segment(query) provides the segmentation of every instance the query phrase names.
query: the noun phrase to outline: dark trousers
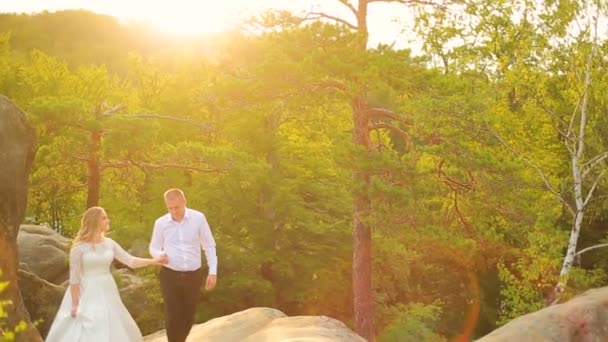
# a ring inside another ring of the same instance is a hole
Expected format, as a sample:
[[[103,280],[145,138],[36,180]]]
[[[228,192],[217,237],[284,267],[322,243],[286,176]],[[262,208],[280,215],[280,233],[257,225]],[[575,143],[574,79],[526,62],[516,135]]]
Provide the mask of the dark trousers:
[[[193,323],[196,307],[200,297],[201,286],[203,281],[203,275],[201,270],[182,272],[173,270],[165,267],[161,267],[159,276],[165,311],[165,325],[168,342],[185,342]]]

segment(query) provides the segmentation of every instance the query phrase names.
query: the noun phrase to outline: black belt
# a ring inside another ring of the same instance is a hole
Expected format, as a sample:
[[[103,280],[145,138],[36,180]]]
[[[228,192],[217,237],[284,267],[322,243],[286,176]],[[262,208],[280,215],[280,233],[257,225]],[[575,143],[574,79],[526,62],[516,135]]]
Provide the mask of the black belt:
[[[167,272],[180,276],[187,276],[194,275],[200,272],[201,268],[195,269],[197,270],[187,271],[180,271],[174,270],[170,268],[166,267],[162,267],[162,271]]]

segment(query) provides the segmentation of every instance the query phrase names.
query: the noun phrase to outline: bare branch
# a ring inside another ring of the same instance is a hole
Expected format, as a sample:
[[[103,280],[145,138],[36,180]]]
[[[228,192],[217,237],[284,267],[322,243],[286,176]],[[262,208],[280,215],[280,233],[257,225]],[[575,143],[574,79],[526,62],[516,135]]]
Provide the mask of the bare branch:
[[[347,85],[341,81],[333,79],[328,79],[324,80],[312,83],[312,88],[313,90],[317,90],[321,88],[331,88],[346,92],[348,92],[349,89]]]
[[[79,155],[72,155],[71,157],[78,160],[85,161],[89,161],[90,159],[90,158]]]
[[[526,163],[529,166],[536,170],[540,176],[547,190],[555,196],[559,200],[564,204],[570,213],[574,218],[575,212],[571,206],[558,192],[554,190],[549,181],[542,170],[535,164],[530,161],[526,158],[519,152],[505,141],[500,135],[491,128],[486,121],[486,126],[489,132],[498,140],[510,151],[516,156]]]
[[[467,170],[467,175],[469,176],[469,180],[465,183],[450,176],[442,169],[445,164],[445,159],[441,159],[437,165],[438,176],[442,176],[445,178],[444,182],[449,186],[452,191],[457,192],[461,191],[463,188],[465,192],[473,189],[476,182],[472,174]]]
[[[92,129],[83,125],[77,123],[69,122],[64,124],[67,125],[65,126],[81,129],[87,131],[91,131]]]
[[[128,161],[114,162],[105,162],[101,163],[101,169],[110,168],[124,168],[136,166],[146,169],[175,169],[195,171],[207,173],[215,173],[224,172],[224,170],[217,168],[202,168],[194,166],[189,165],[169,163],[163,164],[156,164],[127,160]]]
[[[414,124],[412,120],[387,109],[377,108],[370,108],[365,111],[366,115],[371,118],[386,118],[401,122],[410,125]]]
[[[561,129],[560,126],[561,125],[565,126],[567,123],[557,115],[553,109],[546,107],[542,101],[539,104],[545,111],[547,113],[557,121],[557,123],[554,127],[559,134],[565,139],[564,144],[571,156],[574,152],[570,145],[575,143],[575,139],[572,136],[572,120],[570,123],[568,129],[566,132]]]
[[[608,151],[598,155],[587,162],[583,164],[583,168],[586,168],[582,176],[583,179],[600,163],[604,160],[608,158]]]
[[[357,15],[357,11],[352,4],[350,4],[348,0],[336,0],[346,6],[356,17]]]
[[[570,122],[568,128],[568,130],[566,134],[569,136],[571,136],[573,129],[574,121],[576,117],[576,114],[580,105],[581,100],[580,98],[578,99],[571,117]]]
[[[125,161],[107,162],[100,162],[100,169],[103,170],[107,168],[118,168],[139,167],[145,169],[175,169],[188,170],[209,173],[217,173],[226,171],[219,168],[203,168],[189,165],[170,163],[160,164],[156,164],[136,161],[130,160],[123,160]],[[84,161],[88,161],[91,159],[89,157],[78,155],[72,155],[71,157],[78,160]]]
[[[411,138],[409,134],[401,129],[392,125],[383,123],[376,123],[369,126],[370,131],[371,130],[383,129],[387,129],[395,133],[401,137],[406,141],[410,141]]]
[[[566,121],[559,117],[559,115],[552,109],[547,106],[543,101],[539,101],[538,103],[540,107],[542,107],[547,113],[561,124],[565,126],[567,124]]]
[[[368,4],[373,3],[379,2],[390,3],[409,4],[426,5],[435,6],[441,8],[448,8],[445,4],[430,0],[367,0]]]
[[[126,108],[126,106],[120,104],[118,105],[117,105],[108,109],[101,113],[102,116],[109,116],[118,112]]]
[[[608,247],[608,243],[604,244],[600,244],[588,247],[583,249],[579,251],[575,254],[575,257],[580,255],[588,251],[599,248]]]
[[[583,203],[583,207],[587,205],[587,204],[590,200],[599,182],[602,178],[605,173],[605,170],[602,170],[602,171],[596,178],[586,197],[584,202]]]
[[[157,114],[126,114],[124,115],[119,115],[119,117],[128,119],[135,118],[149,118],[165,120],[179,122],[195,126],[199,128],[204,132],[208,132],[212,131],[211,125],[188,119],[184,118],[170,116],[166,116]],[[103,116],[118,116],[116,115],[108,114]]]
[[[602,195],[600,196],[596,196],[591,199],[592,200],[599,200],[608,198],[608,195]]]
[[[357,26],[351,23],[344,19],[337,17],[321,12],[310,12],[301,20],[305,21],[312,20],[317,20],[323,18],[335,21],[336,22],[340,23],[354,30],[357,30]]]

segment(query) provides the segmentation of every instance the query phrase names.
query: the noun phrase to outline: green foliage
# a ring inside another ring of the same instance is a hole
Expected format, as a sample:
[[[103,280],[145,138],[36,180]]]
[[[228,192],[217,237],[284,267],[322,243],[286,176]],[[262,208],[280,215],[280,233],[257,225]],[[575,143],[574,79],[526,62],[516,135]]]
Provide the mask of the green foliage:
[[[9,300],[0,300],[0,342],[8,342],[15,341],[17,335],[27,329],[27,323],[24,321],[20,321],[17,325],[12,327],[7,325],[6,321],[8,317],[8,315],[6,311],[6,307],[12,305],[12,302]],[[4,291],[9,284],[9,281],[0,281],[0,294]],[[2,277],[2,270],[0,270],[0,277]]]
[[[566,209],[546,189],[538,173],[522,156],[542,169],[549,184],[566,195],[571,183],[568,155],[555,127],[563,129],[581,93],[577,75],[592,44],[584,39],[553,47],[551,40],[560,41],[579,8],[575,2],[547,3],[533,20],[508,20],[528,7],[529,1],[472,1],[464,11],[431,9],[417,16],[429,55],[415,58],[409,51],[382,45],[362,52],[357,46],[358,37],[345,27],[316,22],[304,26],[291,24],[257,35],[234,33],[207,53],[205,44],[175,49],[167,36],[150,36],[146,29],[120,26],[114,19],[85,12],[69,12],[0,16],[0,43],[0,90],[17,102],[37,131],[39,148],[30,178],[28,216],[34,223],[47,223],[66,236],[73,235],[87,200],[88,161],[98,157],[100,172],[100,203],[111,216],[113,239],[145,256],[154,220],[166,212],[161,195],[167,188],[180,187],[186,192],[189,207],[205,212],[216,238],[220,264],[218,289],[203,295],[197,322],[255,306],[273,306],[291,315],[330,315],[352,325],[352,192],[360,187],[351,180],[353,168],[370,172],[372,213],[363,219],[374,228],[373,278],[377,327],[381,340],[439,341],[460,336],[477,302],[481,316],[471,338],[479,337],[512,318],[542,307],[557,276],[570,224]],[[365,89],[369,105],[406,115],[408,124],[383,119],[376,122],[398,125],[408,136],[381,129],[371,131],[372,153],[352,145],[352,94]],[[608,74],[598,59],[593,70],[594,85],[591,90],[588,154],[584,162],[605,151]],[[568,296],[605,282],[605,251],[597,250],[574,270]],[[593,202],[588,223],[594,227],[581,238],[587,246],[603,238],[604,202]],[[142,319],[143,330],[152,331],[162,324],[159,288],[146,289],[158,309]],[[93,152],[93,134],[99,134],[99,150]],[[102,113],[120,104],[125,107],[111,115]],[[465,18],[475,18],[473,26],[464,27]],[[156,282],[154,271],[142,274]],[[597,190],[605,195],[603,180]],[[440,60],[440,69],[428,64]],[[596,46],[605,55],[607,46]]]
[[[394,321],[389,325],[385,329],[379,337],[379,341],[386,342],[393,342],[403,341],[404,337],[413,341],[435,342],[448,341],[437,333],[438,323],[441,312],[440,306],[430,305],[422,305],[418,303],[414,303],[406,305],[399,305],[385,309],[391,312],[389,316],[394,317]]]

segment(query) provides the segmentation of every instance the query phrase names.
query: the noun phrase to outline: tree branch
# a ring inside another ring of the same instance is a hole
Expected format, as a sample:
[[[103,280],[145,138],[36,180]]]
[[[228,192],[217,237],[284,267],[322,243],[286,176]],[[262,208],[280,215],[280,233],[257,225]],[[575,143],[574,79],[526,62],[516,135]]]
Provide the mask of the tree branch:
[[[141,162],[130,160],[124,160],[126,161],[108,162],[100,162],[100,169],[103,170],[107,168],[125,168],[132,167],[136,166],[145,169],[177,169],[195,171],[209,173],[215,173],[224,172],[224,169],[216,168],[202,168],[194,166],[188,165],[171,163],[159,164],[155,164],[151,163]],[[89,161],[89,158],[87,157],[76,155],[72,155],[72,157],[78,160],[85,161]]]
[[[598,196],[595,196],[590,199],[589,202],[593,201],[602,200],[608,198],[608,195],[602,195]]]
[[[172,163],[160,164],[156,164],[141,162],[134,161],[128,160],[130,161],[114,162],[105,162],[101,163],[102,169],[109,168],[125,168],[133,166],[137,166],[146,169],[175,169],[195,171],[207,173],[215,173],[224,172],[224,169],[214,168],[202,168],[194,166],[179,164]]]
[[[547,107],[542,101],[539,101],[539,104],[545,111],[550,116],[557,120],[557,124],[554,127],[559,134],[566,140],[564,143],[571,156],[574,152],[568,143],[575,143],[575,139],[572,138],[572,128],[571,130],[572,121],[569,125],[567,133],[561,129],[560,126],[561,125],[565,126],[567,123],[556,114],[552,109]]]
[[[411,138],[409,134],[401,129],[392,125],[384,123],[376,123],[369,126],[370,131],[371,130],[383,129],[387,129],[395,133],[401,137],[406,141],[410,141]]]
[[[350,4],[348,0],[336,0],[341,3],[345,6],[356,16],[357,16],[357,11],[352,4]]]
[[[457,192],[461,188],[465,189],[464,193],[473,189],[475,184],[475,179],[471,173],[472,172],[466,171],[466,172],[469,177],[469,182],[465,183],[454,178],[449,176],[443,169],[444,164],[445,166],[445,161],[443,158],[437,165],[438,175],[439,177],[443,176],[445,178],[444,182],[449,186],[451,190]],[[452,184],[456,185],[456,187],[453,187]]]
[[[80,124],[76,123],[69,122],[64,124],[67,125],[65,126],[81,129],[87,131],[91,131],[92,129]]]
[[[109,161],[99,163],[101,171],[108,168],[122,169],[135,166],[140,167],[144,169],[175,169],[195,171],[210,173],[219,172],[224,172],[224,169],[216,168],[203,168],[190,165],[178,164],[172,163],[160,164],[156,164],[136,161],[134,160],[126,160],[122,161],[113,162]],[[85,161],[89,161],[88,157],[77,155],[72,155],[72,158],[79,160]]]
[[[380,108],[370,108],[364,111],[366,115],[371,118],[386,118],[401,122],[405,124],[412,125],[413,121],[410,119],[396,113],[392,111]]]
[[[571,135],[573,131],[574,121],[576,117],[577,112],[581,102],[581,98],[578,99],[571,117],[570,120],[567,133],[568,136],[572,136]]]
[[[600,163],[607,158],[608,158],[608,151],[603,153],[596,156],[587,162],[583,164],[583,167],[586,168],[582,176],[583,179],[587,176],[589,172],[590,172]]]
[[[502,139],[502,137],[490,127],[487,121],[485,123],[488,130],[495,138],[501,142],[503,146],[504,146],[516,156],[526,163],[529,166],[536,170],[540,176],[547,190],[555,196],[559,200],[564,204],[572,216],[574,217],[576,213],[571,206],[558,192],[554,190],[549,181],[542,170],[535,164],[530,161],[526,158],[519,152]]]
[[[109,115],[104,114],[104,116],[117,116],[128,119],[135,118],[149,118],[165,120],[179,122],[187,124],[198,127],[204,132],[208,132],[212,131],[211,125],[188,119],[177,117],[167,116],[156,114],[131,114],[119,115],[107,114]]]
[[[599,182],[605,173],[605,170],[602,170],[602,171],[596,178],[583,203],[583,207],[585,207],[592,197],[593,194]]]
[[[336,22],[340,23],[354,30],[357,30],[357,26],[351,23],[344,19],[330,15],[327,14],[322,12],[309,12],[301,21],[316,20],[323,18],[335,21]]]
[[[314,91],[320,88],[331,88],[346,92],[348,92],[349,89],[347,85],[341,81],[333,79],[328,79],[324,80],[312,83],[312,87]]]
[[[584,253],[591,250],[604,247],[608,247],[608,243],[604,244],[600,244],[588,247],[583,249],[579,251],[575,254],[575,257],[579,256]]]
[[[445,4],[432,1],[433,0],[368,0],[367,4],[380,2],[389,3],[410,4],[427,5],[436,6],[442,8],[448,8]]]
[[[110,116],[126,108],[126,106],[120,104],[118,105],[117,105],[108,109],[101,113],[101,116]]]

